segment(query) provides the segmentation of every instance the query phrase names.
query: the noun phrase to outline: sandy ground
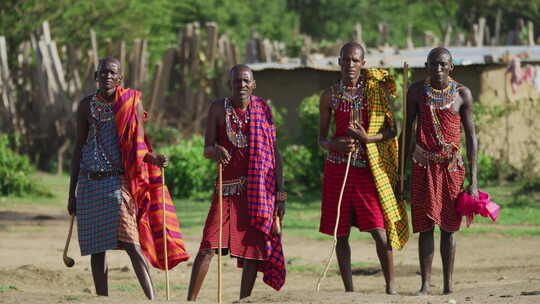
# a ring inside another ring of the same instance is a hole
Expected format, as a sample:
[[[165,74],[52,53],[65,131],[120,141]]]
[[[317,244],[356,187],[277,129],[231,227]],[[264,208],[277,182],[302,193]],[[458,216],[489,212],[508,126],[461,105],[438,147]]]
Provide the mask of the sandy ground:
[[[530,237],[511,238],[497,234],[483,234],[474,236],[457,235],[458,246],[455,276],[455,292],[451,295],[441,295],[442,283],[441,264],[437,246],[434,266],[432,296],[418,297],[411,295],[418,289],[420,281],[417,263],[417,237],[413,237],[405,249],[395,254],[398,297],[384,295],[384,282],[380,271],[369,271],[379,269],[373,242],[369,240],[352,241],[355,293],[345,293],[334,263],[319,293],[314,291],[319,272],[327,257],[331,240],[312,240],[299,237],[284,236],[285,255],[289,258],[291,271],[288,275],[286,286],[278,293],[262,283],[260,274],[251,297],[239,303],[502,303],[540,303],[540,295],[525,295],[540,290],[540,237]],[[147,302],[137,282],[127,255],[119,250],[108,253],[110,297],[95,297],[89,267],[89,257],[81,257],[75,237],[72,241],[69,255],[76,259],[76,265],[69,269],[64,266],[61,258],[68,226],[68,218],[61,209],[37,206],[28,212],[0,209],[0,303],[140,303]],[[191,267],[192,259],[170,271],[171,288],[171,302],[185,302]],[[241,270],[236,268],[234,260],[224,258],[224,301],[230,303],[238,299]],[[217,288],[216,262],[213,262],[199,298],[200,303],[215,303]],[[157,287],[157,303],[165,303],[165,272],[152,270],[154,283]],[[191,256],[196,253],[200,235],[186,235],[186,243]]]

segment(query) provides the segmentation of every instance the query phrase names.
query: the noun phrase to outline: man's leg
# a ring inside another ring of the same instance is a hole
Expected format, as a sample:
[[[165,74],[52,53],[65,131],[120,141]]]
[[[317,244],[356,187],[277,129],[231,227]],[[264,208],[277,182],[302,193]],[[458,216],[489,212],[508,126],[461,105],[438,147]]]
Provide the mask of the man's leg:
[[[386,294],[397,294],[394,288],[394,267],[392,247],[388,243],[386,233],[383,229],[375,229],[370,231],[374,240],[375,240],[377,253],[383,272],[386,284]]]
[[[92,254],[91,257],[91,264],[92,274],[97,295],[104,296],[108,296],[108,284],[107,280],[108,276],[108,268],[106,260],[106,252],[100,252],[102,253]]]
[[[148,266],[144,257],[139,247],[133,244],[129,243],[121,243],[121,247],[125,249],[130,258],[135,272],[139,282],[147,298],[151,300],[155,299],[155,294]]]
[[[352,279],[351,260],[351,251],[348,239],[349,235],[344,236],[338,236],[337,238],[336,253],[342,280],[345,288],[345,292],[350,292],[354,291],[353,283]]]
[[[211,249],[199,251],[193,264],[189,287],[187,301],[195,301],[198,295],[204,281],[205,277],[207,273],[212,259],[214,254],[214,250]]]
[[[241,284],[240,295],[240,299],[250,296],[257,276],[258,264],[258,260],[244,259],[243,264],[243,268]]]
[[[441,228],[441,233],[440,250],[442,259],[444,284],[443,291],[444,294],[449,294],[453,292],[452,276],[453,274],[455,256],[456,246],[456,242],[454,238],[454,233],[445,231]]]
[[[417,295],[429,295],[431,292],[430,282],[431,282],[432,263],[433,259],[434,251],[433,227],[429,230],[424,232],[420,232],[419,243],[419,260],[420,264],[421,272],[422,283],[421,288]]]

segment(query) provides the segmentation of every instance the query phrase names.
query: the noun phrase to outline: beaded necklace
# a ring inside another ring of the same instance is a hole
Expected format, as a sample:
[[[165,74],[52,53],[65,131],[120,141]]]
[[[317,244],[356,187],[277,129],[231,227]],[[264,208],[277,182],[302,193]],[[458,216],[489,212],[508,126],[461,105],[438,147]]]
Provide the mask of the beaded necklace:
[[[424,86],[425,94],[428,96],[427,101],[430,105],[432,107],[439,109],[444,109],[448,108],[453,104],[455,99],[453,98],[457,90],[457,82],[450,77],[449,78],[449,83],[447,87],[441,90],[432,87],[429,78],[425,79]]]
[[[247,147],[248,142],[247,135],[242,133],[242,129],[244,125],[248,125],[250,116],[249,109],[250,109],[249,104],[244,117],[244,119],[240,119],[233,106],[232,102],[229,98],[225,98],[224,103],[225,112],[226,130],[227,135],[230,141],[235,147],[239,148],[243,148]],[[232,126],[232,123],[236,124],[237,128],[235,132]],[[250,99],[251,102],[251,96]]]
[[[363,105],[364,89],[364,78],[361,76],[358,80],[356,86],[352,87],[346,87],[341,80],[337,86],[337,91],[333,85],[332,88],[332,108],[337,109],[344,112],[349,112],[355,110],[361,111]],[[356,89],[354,94],[348,93],[352,89]]]
[[[433,119],[434,128],[436,136],[438,142],[441,146],[443,151],[444,152],[450,155],[455,153],[456,147],[450,143],[446,143],[442,130],[442,125],[438,115],[437,110],[441,110],[448,109],[455,102],[454,96],[457,90],[457,82],[449,77],[449,83],[447,87],[442,90],[439,90],[432,87],[430,83],[429,78],[425,80],[425,91],[427,98],[426,102],[427,102],[430,108]]]
[[[332,93],[332,108],[335,110],[339,110],[343,112],[350,113],[349,124],[350,124],[357,128],[362,125],[363,110],[367,110],[367,104],[364,100],[364,91],[365,85],[364,78],[361,76],[358,80],[356,86],[350,87],[345,86],[341,80],[337,86],[337,91],[334,86],[331,87]],[[352,156],[352,160],[362,159],[363,147],[358,142]],[[354,94],[348,93],[352,89],[356,89]]]

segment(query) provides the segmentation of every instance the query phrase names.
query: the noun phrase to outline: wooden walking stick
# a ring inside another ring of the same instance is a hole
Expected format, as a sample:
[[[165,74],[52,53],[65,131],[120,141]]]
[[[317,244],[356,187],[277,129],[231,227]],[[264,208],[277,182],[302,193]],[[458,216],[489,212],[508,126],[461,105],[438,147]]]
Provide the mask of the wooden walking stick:
[[[63,260],[64,264],[68,267],[73,267],[75,262],[73,258],[69,257],[68,256],[67,254],[72,234],[74,221],[75,215],[72,215],[71,217],[69,230],[65,246],[63,253]]]
[[[400,163],[401,163],[399,175],[400,175],[400,191],[399,195],[401,200],[404,201],[404,192],[405,170],[405,154],[407,150],[406,143],[406,135],[407,113],[407,101],[408,79],[408,63],[404,61],[403,74],[403,118],[401,138],[401,148]]]
[[[222,291],[223,287],[222,276],[222,255],[221,257],[222,249],[222,238],[223,230],[222,225],[223,225],[222,221],[223,209],[223,190],[222,169],[222,165],[223,164],[219,163],[218,168],[218,202],[219,216],[218,251],[218,296],[217,294],[218,299],[218,303],[222,304]]]
[[[165,271],[166,277],[166,298],[168,302],[170,299],[169,281],[168,262],[167,236],[166,210],[165,191],[165,176],[164,167],[161,168],[162,178],[162,190],[163,224],[163,232],[164,254]]]
[[[339,197],[338,202],[337,210],[337,214],[333,237],[333,242],[328,260],[324,269],[317,283],[316,291],[319,292],[322,281],[325,277],[328,270],[336,248],[337,242],[337,232],[339,224],[340,216],[340,212],[342,200],[350,166],[351,160],[352,152],[349,152],[348,155],[346,168],[344,178]]]

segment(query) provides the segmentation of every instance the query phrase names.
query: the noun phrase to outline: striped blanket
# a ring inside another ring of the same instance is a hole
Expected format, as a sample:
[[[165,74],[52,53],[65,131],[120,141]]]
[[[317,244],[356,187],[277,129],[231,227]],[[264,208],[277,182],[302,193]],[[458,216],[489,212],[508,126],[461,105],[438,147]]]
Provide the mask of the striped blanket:
[[[249,159],[247,183],[248,212],[250,217],[250,221],[252,226],[264,233],[266,240],[266,249],[268,253],[268,259],[260,264],[259,270],[264,273],[263,281],[274,289],[278,290],[284,285],[286,273],[284,256],[281,241],[281,237],[272,233],[271,228],[273,220],[274,205],[276,190],[275,167],[275,157],[274,144],[276,140],[276,134],[273,122],[271,110],[268,104],[261,98],[253,96],[250,103],[249,142]]]
[[[141,92],[131,89],[117,87],[113,109],[116,124],[122,157],[122,163],[129,186],[130,191],[137,205],[137,218],[140,243],[144,254],[153,266],[160,269],[165,269],[163,234],[163,212],[166,212],[168,268],[171,269],[181,262],[189,258],[185,248],[175,210],[168,190],[166,186],[162,189],[162,180],[161,171],[159,167],[143,162],[143,158],[152,149],[147,138],[139,132],[140,123],[137,116],[137,106],[141,99]],[[162,191],[165,191],[165,210],[163,210]]]

